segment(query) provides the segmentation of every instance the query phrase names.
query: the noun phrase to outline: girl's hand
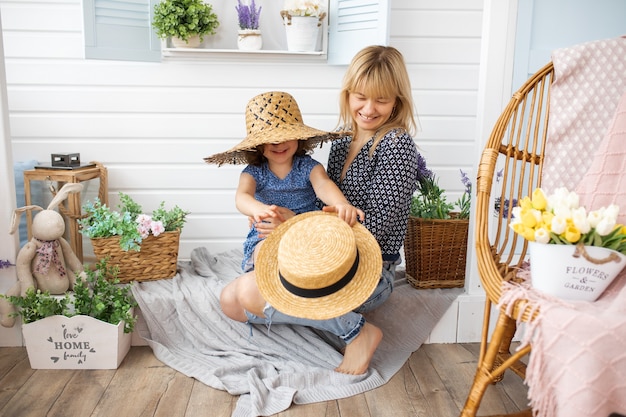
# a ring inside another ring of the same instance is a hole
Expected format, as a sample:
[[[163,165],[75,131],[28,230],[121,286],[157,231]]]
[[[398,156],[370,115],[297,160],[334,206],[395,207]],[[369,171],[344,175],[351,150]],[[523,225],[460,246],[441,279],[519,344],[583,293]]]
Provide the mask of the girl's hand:
[[[285,221],[294,216],[296,216],[294,212],[286,208],[279,206],[272,205],[273,209],[274,216],[268,216],[264,217],[257,221],[256,222],[253,218],[249,218],[250,224],[255,227],[259,235],[259,237],[264,238],[268,236],[273,230]]]
[[[253,214],[249,217],[250,223],[250,227],[255,223],[261,222],[269,218],[276,218],[280,216],[280,214],[278,210],[278,206],[274,205],[267,206],[263,206],[262,209],[253,212]]]
[[[337,213],[337,216],[348,223],[351,227],[358,221],[364,221],[365,217],[365,213],[361,210],[349,204],[338,204],[333,206],[327,206],[323,207],[323,211],[328,212],[333,212]]]

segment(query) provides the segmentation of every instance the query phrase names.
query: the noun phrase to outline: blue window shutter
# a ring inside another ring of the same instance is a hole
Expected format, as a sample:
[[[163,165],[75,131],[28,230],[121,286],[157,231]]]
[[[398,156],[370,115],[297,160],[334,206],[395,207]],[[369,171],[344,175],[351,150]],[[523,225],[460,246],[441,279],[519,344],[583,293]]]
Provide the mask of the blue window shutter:
[[[389,26],[390,0],[330,0],[329,15],[329,30],[328,63],[334,65],[347,65],[358,51],[369,45],[388,45],[389,37]]]
[[[85,39],[85,57],[91,59],[125,60],[136,61],[161,61],[160,41],[152,29],[151,24],[154,6],[158,0],[83,0],[83,4]]]

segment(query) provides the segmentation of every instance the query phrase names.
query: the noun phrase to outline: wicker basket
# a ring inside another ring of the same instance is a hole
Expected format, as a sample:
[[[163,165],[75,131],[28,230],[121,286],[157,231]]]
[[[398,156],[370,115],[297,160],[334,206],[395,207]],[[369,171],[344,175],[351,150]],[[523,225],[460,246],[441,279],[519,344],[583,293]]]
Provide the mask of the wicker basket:
[[[125,251],[121,249],[118,236],[106,238],[92,238],[91,240],[96,258],[100,260],[108,256],[110,266],[116,265],[120,268],[118,277],[123,284],[132,281],[149,281],[168,278],[176,276],[179,245],[180,231],[171,231],[163,233],[156,237],[151,235],[142,241],[140,251]]]
[[[464,287],[465,283],[465,273],[469,219],[425,219],[409,216],[408,227],[404,245],[406,268],[406,279],[413,287],[419,289]]]

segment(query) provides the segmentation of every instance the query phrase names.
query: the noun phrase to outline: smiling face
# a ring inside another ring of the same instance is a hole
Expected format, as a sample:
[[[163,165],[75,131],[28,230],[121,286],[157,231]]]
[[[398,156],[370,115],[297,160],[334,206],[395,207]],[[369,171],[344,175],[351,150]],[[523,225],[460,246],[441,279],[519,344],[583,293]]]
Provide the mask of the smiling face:
[[[287,162],[291,163],[295,154],[298,149],[298,140],[293,140],[285,142],[278,144],[267,144],[263,145],[263,156],[267,159],[270,164],[282,164]]]
[[[364,92],[357,91],[349,93],[349,106],[352,118],[357,125],[360,133],[371,136],[384,124],[389,120],[394,109],[395,101],[395,97],[377,97],[368,95]]]
[[[403,56],[398,50],[392,47],[374,45],[365,48],[358,52],[352,60],[344,76],[340,97],[340,126],[345,126],[353,130],[353,137],[363,141],[368,134],[371,138],[378,130],[382,136],[392,129],[401,129],[410,134],[414,134],[416,130],[411,86]]]

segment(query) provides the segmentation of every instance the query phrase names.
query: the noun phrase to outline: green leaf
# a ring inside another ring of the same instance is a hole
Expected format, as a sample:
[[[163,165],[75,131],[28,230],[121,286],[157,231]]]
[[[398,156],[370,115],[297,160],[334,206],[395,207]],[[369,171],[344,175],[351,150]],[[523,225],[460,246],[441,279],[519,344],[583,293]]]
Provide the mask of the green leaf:
[[[87,202],[83,205],[82,209],[85,214],[83,218],[78,220],[80,227],[80,233],[90,238],[106,238],[114,236],[120,236],[120,247],[126,251],[132,250],[139,251],[142,240],[136,220],[143,211],[142,207],[128,195],[120,193],[119,211],[112,211],[107,205],[103,204],[96,198],[94,202]],[[165,203],[161,202],[160,206],[152,213],[153,219],[162,221],[166,231],[182,230],[186,220],[186,216],[190,213],[176,206],[170,210],[165,210]]]
[[[421,178],[417,185],[418,185],[416,193],[412,196],[410,207],[410,215],[417,217],[428,219],[446,219],[450,218],[450,213],[455,208],[453,204],[448,203],[443,189],[438,186],[436,178],[434,175]]]
[[[155,5],[152,25],[155,30],[158,37],[164,39],[171,37],[177,37],[186,41],[194,34],[199,34],[202,41],[204,35],[211,35],[216,33],[216,30],[219,26],[218,16],[214,13],[211,5],[200,0],[163,0]]]

